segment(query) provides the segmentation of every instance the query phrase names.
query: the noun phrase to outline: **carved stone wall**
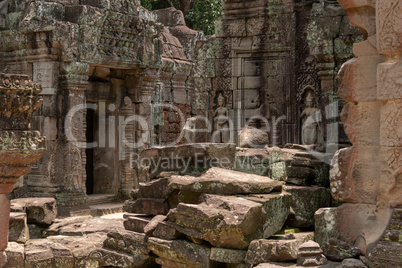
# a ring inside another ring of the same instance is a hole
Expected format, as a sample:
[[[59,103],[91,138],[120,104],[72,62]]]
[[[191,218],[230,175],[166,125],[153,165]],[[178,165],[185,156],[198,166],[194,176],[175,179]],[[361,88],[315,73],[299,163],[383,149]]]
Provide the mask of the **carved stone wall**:
[[[181,132],[180,122],[176,123],[171,115],[180,112],[185,119],[193,114],[191,102],[193,83],[189,78],[194,64],[188,58],[195,42],[183,45],[180,40],[171,33],[175,28],[186,29],[191,38],[199,33],[186,28],[183,20],[175,20],[166,27],[158,22],[158,16],[141,7],[139,1],[116,0],[108,1],[23,1],[17,5],[15,1],[6,1],[1,15],[0,32],[0,71],[26,74],[36,82],[42,82],[44,104],[41,110],[35,114],[32,123],[34,128],[43,132],[48,138],[46,142],[48,150],[40,162],[32,166],[32,173],[24,180],[30,196],[56,196],[61,214],[69,215],[87,212],[86,193],[110,193],[126,198],[131,189],[139,183],[133,159],[140,151],[151,145],[165,144],[178,138]],[[97,143],[94,149],[86,148],[84,144],[90,140]],[[177,11],[167,10],[165,16],[176,16]],[[141,117],[142,121],[132,120],[133,115]],[[124,130],[120,127],[127,120]],[[145,122],[146,126],[141,126],[141,122]],[[166,113],[168,120],[163,120]],[[176,103],[179,108],[174,110]]]
[[[340,87],[339,96],[347,102],[342,112],[342,119],[344,123],[346,133],[354,146],[339,151],[333,161],[333,167],[331,171],[331,186],[332,194],[337,200],[348,203],[352,210],[348,216],[356,222],[354,235],[349,239],[348,243],[356,243],[356,237],[360,237],[358,245],[379,268],[385,262],[389,265],[400,262],[400,246],[400,236],[395,238],[392,230],[401,223],[397,216],[394,226],[389,227],[387,233],[383,233],[391,217],[392,209],[402,205],[401,192],[401,136],[402,131],[401,111],[402,95],[401,86],[402,22],[401,18],[402,2],[393,0],[356,2],[345,0],[338,0],[342,7],[347,11],[352,24],[358,27],[363,34],[364,40],[354,44],[353,50],[356,57],[344,63],[339,74]],[[370,212],[370,220],[360,219],[358,212],[364,203]],[[375,244],[379,238],[383,236],[383,242]],[[346,229],[344,222],[340,222],[341,229]],[[398,215],[397,208],[393,215]],[[339,210],[346,208],[342,205]]]

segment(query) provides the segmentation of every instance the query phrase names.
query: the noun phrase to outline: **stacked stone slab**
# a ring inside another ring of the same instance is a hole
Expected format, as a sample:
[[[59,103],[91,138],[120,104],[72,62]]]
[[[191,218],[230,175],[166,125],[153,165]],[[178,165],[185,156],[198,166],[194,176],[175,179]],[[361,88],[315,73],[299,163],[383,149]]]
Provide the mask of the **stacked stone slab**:
[[[354,44],[355,57],[344,64],[339,74],[339,96],[347,102],[341,114],[345,127],[345,131],[354,146],[338,151],[333,160],[330,179],[332,196],[339,201],[348,203],[334,209],[327,209],[317,212],[317,220],[326,223],[316,236],[322,247],[333,238],[357,247],[372,260],[375,265],[380,266],[385,262],[402,264],[400,256],[392,252],[399,249],[392,240],[387,239],[380,241],[386,228],[393,230],[396,221],[391,216],[394,208],[396,212],[402,204],[400,183],[401,177],[401,129],[402,125],[401,116],[402,97],[400,88],[402,43],[401,36],[402,23],[400,17],[402,6],[401,2],[392,0],[382,1],[358,1],[338,0],[340,4],[348,13],[351,23],[358,27],[363,34],[364,40]],[[369,253],[384,246],[381,256]]]

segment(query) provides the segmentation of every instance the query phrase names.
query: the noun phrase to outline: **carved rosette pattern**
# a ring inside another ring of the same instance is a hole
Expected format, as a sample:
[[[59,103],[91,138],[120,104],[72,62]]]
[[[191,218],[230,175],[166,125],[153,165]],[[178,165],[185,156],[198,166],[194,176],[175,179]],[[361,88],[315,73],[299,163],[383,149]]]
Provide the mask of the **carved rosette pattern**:
[[[402,5],[401,1],[389,0],[385,0],[381,1],[376,1],[377,5],[376,8],[377,14],[377,18],[382,18],[379,20],[377,20],[377,27],[379,46],[379,50],[381,54],[397,53],[401,51],[402,47],[402,32],[401,28],[402,18]]]

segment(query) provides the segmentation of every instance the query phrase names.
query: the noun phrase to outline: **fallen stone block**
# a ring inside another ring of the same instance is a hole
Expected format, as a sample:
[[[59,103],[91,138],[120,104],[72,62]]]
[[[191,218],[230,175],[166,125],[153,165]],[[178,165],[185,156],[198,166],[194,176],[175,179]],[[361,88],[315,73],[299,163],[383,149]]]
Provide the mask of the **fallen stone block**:
[[[154,258],[149,255],[150,251],[147,246],[146,238],[145,234],[142,234],[129,231],[124,231],[122,232],[114,232],[108,233],[107,238],[103,244],[103,248],[99,248],[93,251],[89,255],[90,258],[98,261],[101,266],[128,267],[146,267],[154,262]]]
[[[174,240],[172,241],[151,237],[148,242],[148,246],[151,251],[159,257],[156,262],[164,265],[164,259],[167,263],[174,263],[178,266],[174,266],[172,267],[184,267],[205,268],[211,267],[209,258],[210,254],[210,249],[204,246],[191,243],[184,240]],[[172,266],[166,265],[168,268]]]
[[[276,181],[266,177],[252,174],[248,174],[236,171],[228,170],[220,168],[211,168],[199,177],[185,176],[171,176],[169,187],[175,190],[182,190],[205,193],[226,195],[245,194],[266,194],[272,192],[280,192],[282,189],[283,182]]]
[[[165,215],[169,212],[169,207],[168,203],[166,199],[156,199],[144,198],[140,198],[136,200],[129,200],[125,201],[123,208],[124,211],[130,213],[134,213],[148,215]]]
[[[161,222],[165,221],[167,217],[164,215],[156,215],[156,216],[152,218],[152,219],[144,228],[144,233],[148,236],[153,236],[153,232],[155,231],[156,227],[157,226],[159,222]]]
[[[172,223],[166,222],[159,222],[156,227],[153,233],[153,237],[154,235],[155,237],[167,240],[174,240],[179,238],[183,236],[183,234],[177,231],[175,227],[170,224]]]
[[[325,265],[328,262],[326,258],[322,253],[322,251],[318,243],[315,242],[310,240],[310,241],[306,242],[299,246],[298,250],[297,259],[297,265],[306,267],[315,266]]]
[[[138,194],[138,198],[142,198],[161,199],[167,199],[172,192],[172,190],[168,187],[169,181],[169,177],[163,177],[165,178],[161,178],[154,180],[149,181],[151,182],[141,183],[139,185]],[[132,198],[135,199],[137,198]]]
[[[239,147],[246,148],[253,148],[264,147],[264,146],[269,144],[269,134],[259,129],[250,127],[247,127],[242,129],[238,132],[239,143]]]
[[[24,211],[27,215],[27,223],[33,224],[44,225],[49,225],[55,220],[57,216],[57,212],[56,201],[54,198],[23,198],[11,200],[11,204],[15,204],[23,207]]]
[[[248,249],[247,254],[245,260],[246,263],[254,265],[262,263],[273,262],[280,262],[293,261],[297,259],[298,248],[304,243],[314,238],[314,232],[307,232],[305,233],[294,233],[283,235],[277,235],[273,236],[269,239],[260,239],[252,241]]]
[[[228,264],[243,264],[246,256],[247,252],[246,250],[237,250],[222,248],[211,248],[211,250],[210,259],[217,262]]]
[[[264,217],[262,209],[262,204],[245,199],[232,196],[221,196],[204,194],[202,197],[203,202],[197,205],[180,203],[176,209],[172,209],[167,216],[169,221],[173,223],[176,229],[187,236],[208,241],[215,247],[219,247],[235,249],[246,249],[251,241],[262,235],[262,229],[264,222]]]
[[[262,231],[261,238],[268,238],[282,229],[285,222],[290,212],[290,206],[291,194],[284,192],[280,193],[260,194],[254,195],[244,196],[245,199],[258,203],[262,204],[262,211],[261,216],[263,220],[263,227]]]
[[[283,187],[285,191],[291,194],[291,204],[292,212],[289,216],[286,222],[287,226],[299,228],[309,228],[314,227],[314,213],[320,208],[325,207],[329,207],[331,203],[331,196],[329,190],[325,188],[320,187],[293,186],[287,185]]]
[[[9,242],[8,245],[7,250],[6,248],[5,252],[7,256],[7,262],[4,267],[7,268],[11,268],[15,267],[16,268],[20,267],[24,267],[24,263],[25,253],[24,245],[14,242]]]
[[[150,218],[138,216],[139,215],[133,216],[129,214],[125,214],[124,217],[125,219],[123,223],[124,224],[124,228],[127,230],[140,233],[144,233],[144,227],[150,222]]]
[[[9,240],[10,242],[14,242],[25,243],[30,238],[29,233],[29,231],[27,223],[27,217],[26,213],[12,212],[10,213],[9,226]]]

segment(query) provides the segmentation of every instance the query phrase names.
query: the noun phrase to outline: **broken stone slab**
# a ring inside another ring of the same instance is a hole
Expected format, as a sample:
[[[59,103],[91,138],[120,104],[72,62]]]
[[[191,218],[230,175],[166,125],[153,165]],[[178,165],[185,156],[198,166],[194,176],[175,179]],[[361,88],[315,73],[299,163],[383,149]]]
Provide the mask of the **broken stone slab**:
[[[144,227],[149,223],[151,219],[148,217],[140,216],[136,214],[126,214],[123,216],[125,219],[123,223],[125,229],[131,231],[140,233],[144,233]]]
[[[304,233],[292,233],[284,235],[275,235],[268,239],[260,239],[252,241],[248,249],[247,254],[245,260],[246,263],[254,265],[262,263],[273,262],[281,262],[292,261],[297,260],[297,255],[299,246],[308,241],[314,238],[314,232],[306,232]]]
[[[30,239],[28,226],[27,223],[27,217],[26,213],[11,212],[10,214],[9,223],[9,236],[8,240],[11,242],[15,242],[24,243],[28,240]]]
[[[215,247],[211,248],[210,259],[211,260],[222,263],[229,264],[243,264],[246,256],[247,252],[246,250],[237,250],[222,248],[213,248]]]
[[[166,171],[176,171],[183,175],[184,174],[195,173],[199,174],[203,171],[215,166],[222,166],[229,169],[234,167],[236,148],[235,144],[198,143],[197,143],[195,144],[188,144],[175,146],[155,147],[142,151],[141,154],[140,159],[144,158],[149,159],[149,166],[141,168],[147,172],[150,179],[157,178],[160,173]]]
[[[20,267],[24,267],[25,252],[24,245],[19,243],[13,242],[9,242],[8,245],[7,250],[6,248],[5,252],[7,256],[7,262],[4,267],[6,268],[9,267],[9,268],[16,267],[14,268]]]
[[[175,190],[182,190],[212,194],[230,195],[241,194],[266,194],[272,192],[280,192],[282,189],[283,182],[276,181],[269,178],[257,175],[244,173],[220,168],[211,168],[199,177],[185,176],[172,176],[170,179],[169,187]]]
[[[124,231],[123,219],[114,219],[98,218],[94,218],[86,216],[79,217],[74,217],[62,219],[57,219],[43,234],[44,237],[57,236],[55,235],[74,236],[82,236],[86,234],[95,233],[106,233],[116,231]]]
[[[97,260],[90,258],[90,253],[99,248],[102,248],[103,242],[107,237],[107,233],[99,232],[96,233],[91,233],[81,236],[61,236],[63,235],[56,236],[52,236],[45,239],[51,242],[50,243],[58,245],[62,247],[70,250],[73,257],[73,267],[99,267]],[[70,255],[67,255],[68,259],[70,258]],[[57,266],[63,268],[66,266]],[[48,267],[56,267],[54,266],[45,266]],[[40,239],[35,241],[41,241]]]
[[[267,238],[271,236],[281,230],[290,212],[290,205],[291,195],[286,192],[280,193],[258,194],[246,196],[242,197],[251,201],[262,204],[262,210],[261,217],[263,220],[263,227],[262,231],[261,238]]]
[[[165,215],[168,213],[169,209],[169,205],[167,200],[165,199],[138,198],[140,199],[134,200],[129,200],[125,201],[123,208],[124,211],[130,213],[142,214],[147,215]]]
[[[329,190],[323,187],[317,187],[295,186],[287,185],[283,187],[285,191],[291,194],[291,205],[292,211],[287,220],[286,223],[287,226],[299,228],[309,228],[314,227],[314,213],[320,208],[325,207],[329,207],[331,203],[331,196]]]
[[[148,242],[148,246],[151,251],[159,257],[156,261],[159,263],[158,259],[162,259],[168,260],[169,263],[175,263],[178,265],[173,267],[185,267],[182,265],[187,265],[186,267],[202,268],[206,268],[211,267],[209,258],[210,254],[210,250],[208,247],[194,244],[184,240],[172,240],[172,241],[151,237]],[[173,266],[166,266],[171,267]]]
[[[59,267],[74,268],[74,258],[72,253],[70,249],[58,243],[54,243],[47,239],[40,239],[36,240],[31,240],[26,243],[25,248],[25,267]]]
[[[45,225],[46,226],[51,224],[55,220],[57,216],[57,212],[56,201],[54,198],[23,198],[19,199],[15,199],[11,200],[11,204],[15,204],[18,206],[23,207],[24,212],[26,212],[27,216],[27,222],[31,224]]]
[[[176,209],[172,209],[167,216],[169,221],[173,223],[176,229],[187,236],[204,240],[210,242],[212,246],[235,249],[246,249],[251,241],[263,234],[262,233],[264,218],[262,204],[251,201],[244,198],[240,198],[233,196],[222,196],[203,194],[201,203],[197,205],[180,203]]]
[[[153,232],[154,232],[159,222],[161,222],[165,221],[167,217],[164,215],[156,215],[156,216],[152,218],[152,219],[144,228],[144,233],[148,236],[153,236]]]
[[[156,227],[153,233],[153,236],[159,238],[167,240],[173,240],[178,239],[184,235],[176,230],[176,229],[171,223],[167,222],[159,222]]]
[[[97,260],[101,266],[128,267],[147,267],[153,263],[154,263],[154,258],[149,255],[150,251],[147,246],[146,235],[129,231],[124,231],[122,232],[112,232],[107,234],[107,237],[103,244],[103,248],[96,249],[89,254],[89,258]]]
[[[297,259],[297,265],[306,267],[315,266],[325,265],[328,262],[321,249],[318,243],[315,242],[311,240],[307,242],[306,242],[299,246],[298,250]]]
[[[154,180],[149,181],[151,182],[141,183],[139,184],[139,188],[137,194],[136,192],[136,197],[133,193],[132,195],[133,199],[143,198],[160,199],[167,199],[170,195],[172,192],[172,188],[171,190],[168,186],[169,182],[169,177],[165,177]]]

